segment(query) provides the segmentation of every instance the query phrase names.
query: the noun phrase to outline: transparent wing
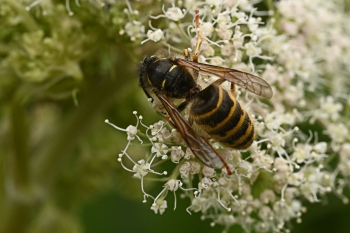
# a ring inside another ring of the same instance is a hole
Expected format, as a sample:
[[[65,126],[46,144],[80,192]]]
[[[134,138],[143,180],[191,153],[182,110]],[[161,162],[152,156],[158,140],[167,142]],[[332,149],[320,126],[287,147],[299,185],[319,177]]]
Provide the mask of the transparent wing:
[[[234,69],[227,68],[200,63],[195,62],[178,58],[175,60],[178,64],[195,70],[201,73],[205,74],[214,75],[236,84],[239,86],[244,88],[256,94],[267,98],[271,98],[273,94],[271,87],[266,81],[257,76],[250,73],[241,71]]]
[[[215,150],[204,138],[197,134],[173,104],[168,99],[165,95],[160,93],[158,97],[167,111],[175,126],[179,133],[180,133],[186,144],[191,150],[196,157],[207,166],[215,168],[221,168],[225,166],[229,175],[232,174],[227,164],[219,154]]]

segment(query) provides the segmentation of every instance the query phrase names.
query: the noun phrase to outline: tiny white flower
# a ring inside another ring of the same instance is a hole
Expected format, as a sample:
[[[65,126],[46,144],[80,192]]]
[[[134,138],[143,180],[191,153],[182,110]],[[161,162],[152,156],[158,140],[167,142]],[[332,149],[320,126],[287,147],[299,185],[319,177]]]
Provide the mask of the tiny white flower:
[[[284,146],[285,146],[286,141],[282,134],[280,133],[275,133],[271,135],[270,136],[270,140],[272,149],[276,151],[281,154],[285,152]]]
[[[127,140],[129,140],[129,141],[134,139],[137,134],[137,128],[134,126],[130,125],[126,128],[127,136]]]
[[[162,30],[161,29],[158,29],[154,30],[148,30],[147,33],[147,39],[144,40],[140,43],[143,44],[148,41],[150,40],[154,42],[157,42],[163,39],[164,38],[164,34]]]
[[[147,37],[151,40],[155,42],[157,42],[163,39],[164,35],[163,31],[160,29],[158,29],[154,31],[150,30],[148,30],[147,35]]]
[[[214,31],[214,27],[212,23],[210,22],[204,22],[200,25],[200,29],[204,37],[211,37]]]
[[[207,202],[206,198],[194,198],[192,201],[190,208],[195,212],[199,212],[199,211],[203,210],[204,207],[206,202]]]
[[[274,218],[274,214],[270,207],[266,206],[261,206],[263,207],[259,210],[259,214],[258,212],[260,218],[264,220],[268,220],[267,221],[272,219]]]
[[[164,126],[165,122],[161,120],[162,121],[159,121],[156,123],[152,125],[151,129],[151,133],[153,136],[157,134],[158,134],[158,133]]]
[[[282,28],[286,33],[288,35],[293,36],[297,35],[299,28],[298,24],[295,23],[295,22],[288,20],[284,19],[280,21],[280,24]]]
[[[185,154],[181,147],[181,146],[176,147],[174,146],[173,145],[171,152],[171,161],[173,161],[175,163],[179,163],[180,160],[184,155]]]
[[[166,144],[160,143],[156,143],[152,146],[151,151],[151,153],[155,153],[157,157],[161,157],[167,154],[169,149]]]
[[[244,45],[244,46],[246,50],[247,55],[250,57],[255,57],[259,56],[262,52],[261,48],[257,47],[254,43],[250,42],[249,42]]]
[[[184,158],[188,160],[190,159],[194,159],[195,157],[195,156],[191,150],[190,148],[187,148],[185,153]]]
[[[214,177],[216,174],[215,170],[212,168],[205,166],[204,167],[202,171],[203,175],[206,177]]]
[[[190,162],[187,162],[183,163],[180,167],[179,172],[180,170],[181,177],[186,178],[184,177],[188,177],[189,174],[191,169],[191,164]]]
[[[200,183],[199,181],[198,188],[200,190],[206,190],[210,188],[213,184],[213,182],[210,178],[204,177],[201,181]]]
[[[327,147],[327,143],[325,142],[320,142],[316,144],[316,146],[315,144],[313,148],[317,153],[322,154],[326,153]]]
[[[275,202],[276,198],[276,197],[275,193],[271,190],[269,189],[267,189],[261,193],[260,196],[260,200],[265,203],[271,203]]]
[[[233,45],[235,48],[239,48],[243,47],[243,45],[244,39],[243,34],[240,30],[240,27],[236,27],[235,32],[232,39],[233,43]]]
[[[152,210],[156,213],[154,214],[158,214],[158,212],[162,215],[165,211],[165,210],[167,207],[167,201],[162,199],[158,199],[157,201],[152,204],[151,209]]]
[[[131,21],[133,22],[128,22],[125,26],[125,31],[127,34],[131,39],[133,42],[136,38],[140,38],[144,36],[145,28],[145,26],[140,23],[142,22],[136,21]]]
[[[343,142],[347,139],[349,138],[349,130],[347,126],[341,123],[336,123],[334,124],[329,124],[327,128],[327,132],[331,138],[332,138],[334,142],[338,143],[342,143]]]
[[[243,175],[248,178],[250,178],[252,174],[253,170],[252,164],[251,163],[244,160],[242,160],[239,164],[237,168],[236,167],[238,174]]]
[[[329,118],[333,121],[337,120],[340,117],[339,112],[342,111],[343,107],[342,104],[338,103],[337,104],[332,96],[327,96],[326,98],[322,97],[320,99],[320,109],[319,114],[321,114],[320,118]]]
[[[141,179],[143,177],[148,174],[148,173],[150,170],[150,164],[148,163],[146,163],[146,161],[142,159],[142,160],[139,161],[137,165],[136,163],[133,168],[134,173],[135,172],[134,176]]]
[[[292,154],[291,158],[298,163],[302,163],[310,159],[312,148],[312,146],[307,144],[303,145],[298,145],[295,149],[293,154]]]
[[[223,63],[223,59],[221,57],[215,56],[217,57],[213,57],[210,61],[210,64],[213,65],[217,66]]]
[[[177,191],[178,188],[182,186],[182,182],[179,180],[172,179],[168,181],[165,186],[171,191]]]
[[[193,174],[198,174],[200,171],[201,166],[200,163],[199,163],[195,161],[191,161],[190,164],[191,162],[190,173]]]
[[[169,7],[165,13],[166,17],[170,19],[170,20],[177,21],[178,21],[184,17],[184,14],[180,8],[176,7],[171,7],[170,9]]]
[[[257,30],[259,25],[257,24],[260,22],[257,18],[251,17],[250,17],[248,21],[248,26],[250,31],[253,32]]]
[[[228,27],[225,25],[230,25],[231,21],[231,19],[230,15],[228,11],[224,11],[219,13],[216,19],[216,21],[220,28],[221,27]]]
[[[230,40],[232,36],[233,32],[233,31],[227,28],[223,27],[218,27],[220,28],[216,28],[215,30],[220,38],[224,40]]]
[[[224,45],[221,47],[221,54],[225,56],[230,56],[233,52],[233,45],[229,43]]]

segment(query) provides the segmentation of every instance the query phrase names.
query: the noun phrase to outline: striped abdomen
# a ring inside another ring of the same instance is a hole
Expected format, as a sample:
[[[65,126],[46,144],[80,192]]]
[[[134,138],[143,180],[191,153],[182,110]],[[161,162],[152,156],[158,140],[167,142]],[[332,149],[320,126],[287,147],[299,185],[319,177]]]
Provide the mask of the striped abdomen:
[[[252,144],[255,138],[255,130],[254,125],[250,117],[243,107],[235,98],[231,93],[220,87],[215,85],[210,85],[195,96],[190,111],[191,119],[201,128],[213,138],[226,146],[237,149],[246,149]]]

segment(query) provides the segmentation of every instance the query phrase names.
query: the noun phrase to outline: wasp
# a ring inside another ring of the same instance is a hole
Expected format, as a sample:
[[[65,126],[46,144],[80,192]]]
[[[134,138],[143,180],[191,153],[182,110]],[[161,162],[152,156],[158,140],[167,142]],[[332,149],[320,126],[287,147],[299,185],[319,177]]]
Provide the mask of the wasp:
[[[211,65],[198,62],[198,53],[202,39],[200,31],[198,29],[198,38],[194,54],[191,62],[188,51],[184,50],[185,58],[174,57],[146,56],[141,64],[140,75],[140,84],[148,98],[153,99],[151,92],[158,98],[164,107],[171,121],[170,123],[177,129],[187,145],[198,159],[207,166],[215,168],[221,168],[225,166],[228,174],[233,174],[228,165],[212,146],[205,137],[198,134],[192,127],[194,123],[208,135],[222,144],[231,148],[238,149],[246,149],[253,143],[256,133],[254,125],[251,117],[237,100],[236,97],[235,85],[242,87],[262,97],[271,98],[273,94],[272,90],[269,84],[259,77],[250,73],[238,70]],[[219,79],[215,81],[202,90],[200,86],[196,83],[198,73],[217,76]],[[231,82],[231,90],[229,91],[219,86],[226,81]],[[189,106],[189,121],[185,120],[181,112]],[[184,101],[177,106],[169,99],[183,99]],[[197,28],[199,28],[199,17],[197,11],[196,16]]]

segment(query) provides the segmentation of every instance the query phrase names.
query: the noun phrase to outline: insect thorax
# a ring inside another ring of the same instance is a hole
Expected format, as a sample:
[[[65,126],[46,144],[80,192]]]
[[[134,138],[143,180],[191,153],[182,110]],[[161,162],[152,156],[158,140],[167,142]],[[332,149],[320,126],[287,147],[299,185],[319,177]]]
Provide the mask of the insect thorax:
[[[167,96],[171,98],[185,98],[190,95],[191,90],[194,90],[197,86],[197,84],[192,76],[188,70],[184,67],[180,66],[176,64],[176,60],[172,58],[165,58],[154,56],[145,58],[141,69],[140,78],[147,79],[143,81],[148,85],[162,92]]]

